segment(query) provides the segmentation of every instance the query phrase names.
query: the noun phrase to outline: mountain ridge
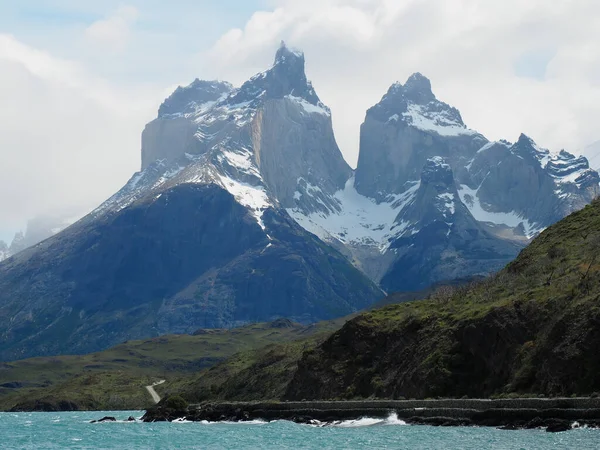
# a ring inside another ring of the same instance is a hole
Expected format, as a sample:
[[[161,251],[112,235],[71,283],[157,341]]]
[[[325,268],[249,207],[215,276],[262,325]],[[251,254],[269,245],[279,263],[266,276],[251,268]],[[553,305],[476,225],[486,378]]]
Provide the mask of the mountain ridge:
[[[529,238],[561,216],[586,204],[598,191],[598,175],[585,160],[566,153],[553,156],[524,137],[515,144],[493,143],[465,126],[458,110],[436,99],[428,79],[419,73],[391,87],[380,103],[368,111],[361,132],[361,157],[356,172],[347,165],[334,137],[330,109],[323,105],[305,74],[304,54],[281,44],[272,66],[236,88],[226,82],[197,81],[174,92],[160,107],[156,119],[149,123],[142,134],[142,168],[123,188],[87,216],[64,231],[0,264],[0,357],[21,358],[34,355],[98,350],[120,341],[159,333],[186,332],[199,327],[229,327],[286,316],[305,323],[353,313],[379,300],[385,291],[420,289],[446,280],[491,274],[512,259]],[[539,181],[534,190],[527,182],[530,173]],[[531,205],[537,205],[531,216],[524,213]],[[512,178],[516,189],[505,189]]]

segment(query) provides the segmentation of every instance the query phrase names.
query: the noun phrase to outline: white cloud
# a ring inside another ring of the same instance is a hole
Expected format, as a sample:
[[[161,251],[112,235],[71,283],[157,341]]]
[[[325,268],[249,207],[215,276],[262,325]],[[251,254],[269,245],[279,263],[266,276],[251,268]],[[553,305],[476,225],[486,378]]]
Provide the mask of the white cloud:
[[[21,228],[26,220],[42,213],[76,209],[81,212],[95,206],[117,190],[139,168],[140,148],[140,132],[145,122],[151,119],[163,94],[161,90],[141,89],[119,89],[89,74],[75,63],[59,59],[21,43],[12,36],[0,34],[0,154],[2,173],[0,180],[0,232],[7,234]]]
[[[86,38],[95,44],[98,44],[112,51],[120,51],[124,50],[131,35],[131,28],[137,20],[139,14],[137,9],[132,6],[121,6],[109,17],[96,21],[86,28],[85,33]]]
[[[270,62],[273,50],[281,38],[306,51],[308,74],[322,99],[332,108],[337,140],[349,160],[354,163],[357,157],[359,128],[367,108],[376,103],[394,80],[404,81],[412,72],[420,71],[430,78],[437,97],[459,108],[467,124],[492,138],[516,139],[521,132],[526,132],[546,147],[575,150],[598,138],[597,123],[600,101],[600,29],[594,22],[600,14],[600,4],[592,0],[521,1],[485,2],[477,0],[317,0],[278,0],[272,11],[257,12],[242,29],[232,29],[217,42],[209,54],[217,76],[239,82]],[[535,71],[547,75],[541,79],[518,75],[521,59],[537,52],[543,52],[539,59],[546,66]]]
[[[272,8],[249,15],[250,5],[244,1],[245,13],[228,11],[226,6],[188,1],[172,3],[126,0],[134,6],[118,6],[118,0],[108,2],[71,2],[76,11],[95,15],[108,9],[106,17],[89,25],[75,22],[58,30],[49,25],[36,31],[14,25],[19,38],[0,33],[0,232],[19,229],[27,219],[47,210],[94,206],[116,191],[139,166],[141,131],[175,82],[189,83],[194,77],[226,79],[238,84],[270,65],[281,38],[306,51],[307,71],[321,97],[332,109],[337,140],[351,164],[357,160],[359,129],[366,110],[380,99],[391,83],[419,71],[430,77],[437,97],[459,108],[467,124],[492,138],[516,139],[524,131],[544,146],[575,150],[600,139],[596,122],[600,106],[600,29],[594,21],[600,16],[600,3],[593,0],[511,0],[499,1],[460,0],[268,0]],[[244,24],[226,32],[223,22]],[[522,65],[531,56],[546,67],[536,67],[534,60]]]

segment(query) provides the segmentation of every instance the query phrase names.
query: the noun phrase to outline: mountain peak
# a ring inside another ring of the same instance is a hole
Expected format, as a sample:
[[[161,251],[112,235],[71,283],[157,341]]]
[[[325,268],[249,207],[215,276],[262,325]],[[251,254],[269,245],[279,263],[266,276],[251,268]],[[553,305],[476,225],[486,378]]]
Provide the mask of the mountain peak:
[[[279,99],[289,95],[303,99],[315,106],[322,106],[319,99],[305,73],[305,60],[303,51],[290,48],[282,41],[276,53],[274,64],[269,70],[259,73],[243,84],[239,91],[228,100],[231,103],[253,102],[258,99]]]
[[[279,48],[276,53],[275,58],[274,65],[282,63],[288,63],[296,61],[301,61],[303,66],[305,60],[304,53],[300,50],[295,49],[291,48],[286,45],[285,41],[282,40]]]
[[[192,113],[201,105],[216,101],[222,96],[232,91],[233,87],[230,83],[215,80],[209,81],[196,78],[192,83],[186,86],[178,86],[174,92],[159,106],[158,117],[169,116],[175,116],[185,114]]]
[[[531,145],[535,145],[535,141],[524,133],[521,133],[518,139],[517,143],[520,144]]]
[[[404,92],[407,99],[419,104],[427,103],[435,99],[435,95],[433,94],[430,80],[417,71],[409,77],[404,85]]]

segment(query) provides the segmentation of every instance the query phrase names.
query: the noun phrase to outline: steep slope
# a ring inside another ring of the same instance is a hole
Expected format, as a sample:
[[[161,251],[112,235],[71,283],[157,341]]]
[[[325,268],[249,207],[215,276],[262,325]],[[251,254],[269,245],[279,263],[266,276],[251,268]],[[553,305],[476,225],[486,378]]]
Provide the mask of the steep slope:
[[[467,208],[460,200],[451,168],[441,157],[433,157],[427,161],[421,172],[421,179],[413,200],[401,209],[396,220],[398,232],[398,237],[391,242],[390,251],[394,253],[395,261],[381,281],[381,285],[390,292],[405,290],[414,291],[426,288],[434,283],[489,274],[516,256],[521,246],[516,243],[499,239],[490,233],[486,227],[475,220]]]
[[[521,135],[517,143],[511,145],[505,142],[490,143],[479,150],[468,167],[470,178],[459,187],[462,198],[478,220],[515,227],[522,225],[524,234],[530,237],[574,211],[582,208],[599,194],[598,184],[600,180],[597,172],[591,169],[586,157],[577,157],[565,151],[554,154],[537,146],[531,138]]]
[[[89,215],[60,234],[0,265],[0,331],[0,358],[12,359],[38,355],[96,351],[124,340],[175,332],[184,333],[202,327],[226,327],[284,316],[304,323],[343,316],[369,305],[383,296],[380,290],[339,253],[296,224],[281,206],[286,203],[308,211],[324,207],[328,194],[340,188],[352,174],[334,141],[329,110],[322,104],[304,74],[304,55],[281,45],[272,68],[256,76],[236,90],[226,83],[197,81],[177,91],[161,106],[158,119],[146,128],[143,138],[143,170],[133,176],[126,186]],[[322,201],[304,200],[294,194],[304,186],[323,191]],[[180,125],[194,130],[183,137]],[[173,133],[183,139],[171,139]]]
[[[375,398],[398,399],[403,398],[525,396],[587,396],[600,391],[600,360],[596,350],[600,344],[600,308],[598,304],[600,288],[600,269],[598,251],[600,247],[600,200],[595,200],[592,204],[560,221],[543,232],[500,273],[479,282],[460,287],[443,286],[422,300],[389,305],[360,314],[324,340],[311,338],[291,344],[271,345],[259,351],[242,352],[192,378],[190,382],[173,387],[172,393],[180,393],[190,400],[310,400]]]
[[[513,258],[518,250],[540,231],[588,203],[600,193],[598,172],[590,169],[587,160],[564,151],[554,155],[523,135],[515,145],[505,142],[490,142],[483,136],[465,125],[458,110],[434,97],[429,79],[416,72],[404,84],[394,83],[378,104],[368,110],[362,126],[358,166],[354,176],[332,198],[340,207],[308,213],[294,208],[287,210],[303,227],[341,249],[366,273],[388,291],[418,289],[442,281],[494,272]],[[431,159],[441,158],[450,169],[452,178],[443,194],[422,199],[421,178]],[[318,190],[297,193],[303,198]],[[455,212],[447,215],[448,210],[450,204]]]
[[[379,291],[342,256],[302,229],[283,212],[270,209],[263,212],[261,228],[252,214],[223,189],[214,185],[181,185],[163,192],[158,199],[147,198],[115,214],[74,225],[66,231],[6,261],[0,275],[1,359],[10,360],[32,356],[96,351],[125,340],[175,332],[182,333],[191,332],[200,327],[223,327],[285,316],[304,322],[339,317],[366,306],[379,298]]]
[[[462,396],[481,397],[511,393],[532,393],[550,395],[588,394],[600,390],[600,381],[596,375],[600,367],[600,361],[595,350],[600,343],[600,311],[598,304],[600,269],[597,262],[600,237],[600,202],[596,202],[571,215],[545,231],[499,274],[485,281],[463,289],[443,288],[425,301],[391,306],[363,314],[351,321],[315,350],[306,352],[285,397],[295,399],[368,397],[373,396],[389,398],[409,397]]]

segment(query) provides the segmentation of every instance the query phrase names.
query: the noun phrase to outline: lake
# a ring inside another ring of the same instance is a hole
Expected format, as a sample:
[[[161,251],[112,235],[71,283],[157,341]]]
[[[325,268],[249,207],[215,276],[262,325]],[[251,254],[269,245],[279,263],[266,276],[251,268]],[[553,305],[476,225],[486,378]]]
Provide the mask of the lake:
[[[590,429],[577,429],[563,433],[548,433],[542,430],[504,431],[492,428],[408,426],[393,417],[387,420],[365,419],[340,423],[336,426],[318,427],[282,421],[267,423],[130,423],[124,422],[130,415],[139,418],[143,413],[139,411],[129,412],[113,412],[8,413],[0,413],[0,448],[23,449],[198,449],[354,449],[359,448],[382,449],[549,449],[600,449],[600,430]],[[92,424],[88,422],[108,415],[115,417],[121,421]]]

